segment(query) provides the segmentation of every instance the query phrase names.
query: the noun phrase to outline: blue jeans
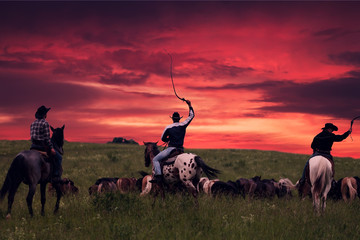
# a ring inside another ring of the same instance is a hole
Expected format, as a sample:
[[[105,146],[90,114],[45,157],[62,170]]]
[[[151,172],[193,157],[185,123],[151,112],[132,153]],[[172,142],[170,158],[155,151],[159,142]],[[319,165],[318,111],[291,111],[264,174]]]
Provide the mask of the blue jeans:
[[[61,172],[62,160],[62,156],[59,152],[55,150],[56,153],[54,157],[54,161],[53,174],[55,177],[61,177]]]
[[[153,160],[153,164],[155,175],[162,175],[162,171],[160,166],[160,162],[162,161],[169,156],[171,152],[175,149],[177,149],[174,147],[168,147],[155,156]]]

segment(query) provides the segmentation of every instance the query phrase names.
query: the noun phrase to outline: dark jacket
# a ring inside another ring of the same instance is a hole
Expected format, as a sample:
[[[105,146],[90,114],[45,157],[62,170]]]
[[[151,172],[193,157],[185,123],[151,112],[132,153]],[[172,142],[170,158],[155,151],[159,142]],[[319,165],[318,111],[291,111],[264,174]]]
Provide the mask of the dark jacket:
[[[194,111],[192,107],[189,107],[189,115],[187,119],[180,123],[181,122],[174,122],[174,123],[167,126],[164,131],[161,138],[163,142],[169,142],[168,146],[170,147],[183,148],[184,140],[187,126],[188,126],[194,117]]]
[[[348,131],[341,135],[336,135],[333,133],[328,132],[327,130],[323,130],[322,132],[315,136],[311,145],[311,147],[314,151],[321,152],[325,152],[330,154],[331,149],[332,151],[332,146],[334,142],[340,142],[347,138],[349,136],[350,132]]]

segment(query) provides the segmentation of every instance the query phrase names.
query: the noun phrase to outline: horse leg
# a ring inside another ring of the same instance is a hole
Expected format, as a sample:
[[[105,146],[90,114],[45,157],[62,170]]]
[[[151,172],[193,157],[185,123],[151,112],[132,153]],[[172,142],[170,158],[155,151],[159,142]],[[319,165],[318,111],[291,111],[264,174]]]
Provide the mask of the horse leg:
[[[324,213],[326,206],[326,204],[327,196],[331,188],[331,184],[327,184],[325,187],[323,194],[323,196],[322,200],[323,200],[322,206],[322,210]],[[332,181],[332,178],[331,178],[326,181],[329,183],[333,182]]]
[[[320,211],[323,205],[322,206],[323,201],[322,194],[317,191],[312,191],[313,203],[314,210],[318,216],[321,212]]]
[[[60,187],[60,183],[56,183],[55,185],[56,195],[57,193],[57,198],[54,210],[54,214],[56,214],[59,208],[60,202],[61,196],[62,198],[62,193]]]
[[[321,199],[321,212],[324,213],[325,212],[326,204],[326,196],[322,196]]]
[[[29,185],[29,190],[26,200],[31,217],[33,217],[33,212],[32,205],[33,199],[36,189],[36,183],[35,185],[34,183]]]
[[[11,211],[14,200],[15,194],[21,182],[22,181],[17,181],[19,182],[15,182],[14,185],[11,186],[9,190],[8,197],[8,209],[6,217],[6,219],[10,219],[11,217]]]
[[[196,206],[198,206],[198,200],[197,198],[198,194],[197,190],[193,184],[192,181],[188,180],[183,180],[183,182],[185,185],[190,194],[192,194],[193,198],[194,196]]]
[[[44,206],[45,208],[46,198],[46,183],[42,183],[40,184],[41,200],[41,206],[42,204],[41,211],[41,215],[43,216],[45,215]]]
[[[154,200],[152,204],[152,207],[154,207],[156,200],[156,199],[160,192],[162,200],[166,199],[165,198],[165,194],[164,185],[161,181],[160,183],[154,183],[151,185],[155,188],[154,195]]]

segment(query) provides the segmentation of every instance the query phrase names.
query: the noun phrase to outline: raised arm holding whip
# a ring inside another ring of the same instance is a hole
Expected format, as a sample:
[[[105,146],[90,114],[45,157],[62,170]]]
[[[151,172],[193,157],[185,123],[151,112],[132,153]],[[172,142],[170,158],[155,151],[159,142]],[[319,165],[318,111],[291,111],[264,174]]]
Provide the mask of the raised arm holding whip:
[[[322,129],[323,131],[316,135],[312,141],[311,146],[313,153],[310,157],[306,163],[303,171],[302,176],[299,180],[299,185],[298,187],[301,193],[305,185],[309,180],[306,173],[309,162],[310,159],[316,156],[320,155],[328,159],[331,162],[333,177],[335,172],[334,168],[334,164],[333,157],[331,153],[333,142],[340,142],[347,138],[351,134],[354,121],[355,120],[360,118],[359,116],[352,119],[349,130],[344,133],[340,135],[333,134],[334,131],[338,131],[338,127],[331,123],[326,123]]]
[[[174,112],[170,118],[172,118],[173,123],[167,126],[166,127],[161,137],[161,140],[166,143],[168,143],[168,147],[155,156],[153,160],[154,172],[154,178],[150,181],[153,183],[158,183],[162,181],[162,174],[160,164],[163,160],[167,159],[170,154],[175,150],[177,150],[180,152],[184,152],[183,147],[186,130],[187,126],[190,124],[194,117],[194,111],[190,101],[185,99],[186,98],[181,98],[177,95],[173,79],[172,72],[172,56],[168,53],[170,57],[171,61],[170,68],[170,75],[174,92],[176,97],[181,100],[186,102],[189,108],[189,115],[184,121],[180,123],[180,119],[182,118],[178,112]]]

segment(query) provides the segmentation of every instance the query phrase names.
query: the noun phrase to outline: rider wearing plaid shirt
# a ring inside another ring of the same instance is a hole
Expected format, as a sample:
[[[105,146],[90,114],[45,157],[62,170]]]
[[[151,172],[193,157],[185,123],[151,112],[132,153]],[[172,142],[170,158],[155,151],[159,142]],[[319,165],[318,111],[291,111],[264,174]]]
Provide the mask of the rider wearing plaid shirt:
[[[61,181],[61,172],[62,156],[59,152],[55,150],[52,143],[50,139],[50,129],[49,131],[50,124],[46,121],[47,113],[50,109],[44,106],[40,106],[35,114],[36,120],[31,124],[30,129],[30,133],[32,144],[30,149],[34,149],[47,152],[50,158],[54,159],[53,164],[52,182]]]
[[[31,124],[30,128],[30,132],[32,143],[33,143],[33,147],[38,148],[41,150],[40,148],[41,148],[46,151],[47,149],[49,150],[53,148],[53,146],[50,140],[50,138],[49,123],[43,118],[41,119],[37,119]]]

